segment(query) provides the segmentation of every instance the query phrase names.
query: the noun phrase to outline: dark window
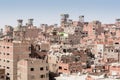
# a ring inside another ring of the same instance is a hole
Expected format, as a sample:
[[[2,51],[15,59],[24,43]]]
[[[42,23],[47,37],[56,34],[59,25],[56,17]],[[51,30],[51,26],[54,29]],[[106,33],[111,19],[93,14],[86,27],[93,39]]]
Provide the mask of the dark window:
[[[8,52],[7,55],[10,55]]]
[[[45,75],[40,75],[40,78],[45,78]]]
[[[59,65],[59,69],[62,69],[61,65],[60,67]]]
[[[34,71],[34,68],[30,68],[31,71]]]
[[[8,63],[11,61],[7,60]]]
[[[41,66],[40,70],[44,70],[43,66],[42,68]]]
[[[115,50],[110,50],[113,52]]]
[[[66,70],[68,69],[63,69]]]
[[[63,49],[63,52],[66,53],[67,52],[66,49]]]
[[[10,75],[8,72],[7,75]]]
[[[10,80],[10,77],[6,77],[6,80]]]
[[[10,67],[7,67],[7,69],[10,69]]]
[[[9,47],[6,48],[9,49]]]
[[[117,41],[115,44],[119,44]]]
[[[1,76],[2,79],[4,79],[4,76]]]

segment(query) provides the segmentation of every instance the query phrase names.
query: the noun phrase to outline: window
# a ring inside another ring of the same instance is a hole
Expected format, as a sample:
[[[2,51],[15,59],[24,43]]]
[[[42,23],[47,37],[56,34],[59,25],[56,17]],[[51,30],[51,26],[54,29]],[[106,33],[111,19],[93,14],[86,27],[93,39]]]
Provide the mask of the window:
[[[32,74],[31,79],[35,79],[35,76],[33,75]]]
[[[40,75],[40,78],[45,78],[45,75]]]
[[[4,79],[4,76],[1,76],[0,78],[3,79]]]
[[[95,30],[95,28],[92,29]]]
[[[64,68],[64,70],[68,70],[66,69]]]
[[[119,52],[119,50],[117,49],[115,49],[115,52]]]
[[[8,49],[11,47],[7,46],[7,50]]]
[[[10,67],[7,67],[7,69],[10,69]]]
[[[10,55],[8,52],[7,55]]]
[[[44,70],[43,66],[42,68],[41,66],[40,70]]]
[[[10,80],[10,77],[6,77],[6,80]]]
[[[7,60],[7,64],[8,63],[11,61]]]
[[[62,69],[61,65],[60,67],[59,65],[59,69]]]
[[[8,72],[7,75],[10,75]]]
[[[113,52],[115,50],[110,50]]]
[[[48,70],[48,66],[46,66],[46,70]]]
[[[119,44],[119,42],[114,43],[117,44]]]
[[[34,68],[30,68],[31,71],[34,71]]]

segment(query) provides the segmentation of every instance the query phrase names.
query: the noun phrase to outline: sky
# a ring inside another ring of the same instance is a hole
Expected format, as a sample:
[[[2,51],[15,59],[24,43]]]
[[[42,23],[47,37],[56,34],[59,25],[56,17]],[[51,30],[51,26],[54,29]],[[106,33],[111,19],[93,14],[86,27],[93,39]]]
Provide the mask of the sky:
[[[6,25],[16,26],[17,24],[17,19],[23,19],[23,23],[25,26],[25,24],[29,18],[34,18],[34,25],[38,26],[43,23],[51,24],[60,24],[60,14],[61,14],[65,13],[70,15],[70,19],[76,20],[80,19],[78,18],[80,15],[84,15],[85,17],[85,21],[88,21],[99,20],[104,23],[114,23],[116,18],[120,18],[120,0],[0,0],[0,27],[2,28]]]

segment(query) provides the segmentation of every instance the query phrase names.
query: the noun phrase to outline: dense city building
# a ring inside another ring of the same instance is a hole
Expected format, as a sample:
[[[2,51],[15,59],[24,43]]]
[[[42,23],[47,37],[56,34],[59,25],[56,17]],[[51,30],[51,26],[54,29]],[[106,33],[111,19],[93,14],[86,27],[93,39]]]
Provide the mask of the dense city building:
[[[76,21],[68,18],[70,18],[69,14],[61,14],[61,16],[60,25],[55,24],[51,25],[46,24],[42,24],[39,26],[34,26],[33,19],[28,19],[28,21],[24,26],[22,18],[17,20],[18,24],[17,25],[13,27],[9,25],[5,25],[5,29],[0,29],[0,80],[64,80],[97,80],[119,80],[120,78],[120,19],[116,19],[115,23],[111,24],[104,24],[98,20],[90,21],[92,22],[86,22],[84,19],[84,15],[80,15],[78,19],[80,20]]]

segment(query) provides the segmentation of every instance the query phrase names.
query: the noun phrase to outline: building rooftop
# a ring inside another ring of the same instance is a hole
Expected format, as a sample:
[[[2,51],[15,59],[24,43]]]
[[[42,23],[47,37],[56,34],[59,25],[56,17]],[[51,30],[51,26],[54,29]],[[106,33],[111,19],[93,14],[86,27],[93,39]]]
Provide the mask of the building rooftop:
[[[77,75],[79,74],[73,75],[62,74],[58,77],[55,77],[56,80],[86,80],[87,74],[85,75]]]

